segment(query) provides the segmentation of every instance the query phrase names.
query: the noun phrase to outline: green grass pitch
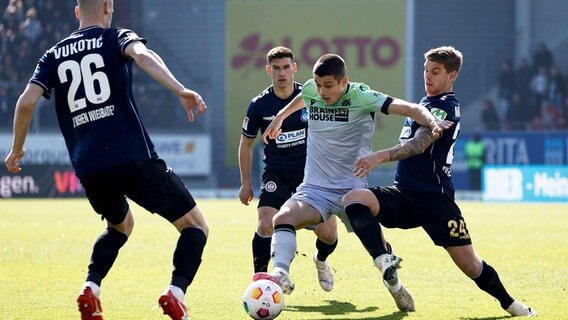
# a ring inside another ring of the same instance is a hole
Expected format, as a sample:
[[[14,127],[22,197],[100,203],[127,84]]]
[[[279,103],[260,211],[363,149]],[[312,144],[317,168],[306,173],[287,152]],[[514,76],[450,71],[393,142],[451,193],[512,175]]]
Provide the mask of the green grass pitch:
[[[335,289],[327,294],[319,288],[311,256],[314,250],[315,237],[311,231],[298,231],[298,254],[292,266],[291,275],[296,284],[295,293],[285,297],[285,308],[279,319],[378,319],[382,320],[447,319],[504,319],[508,317],[495,300],[481,291],[455,267],[443,249],[434,246],[422,230],[386,230],[387,237],[403,260],[399,275],[414,297],[418,311],[411,313],[398,312],[392,299],[382,284],[379,273],[354,234],[348,234],[341,224],[338,249],[329,259],[335,273]],[[106,226],[92,210],[85,199],[65,200],[4,200],[0,200],[0,320],[79,319],[75,299],[83,283],[93,241]],[[568,204],[488,204],[472,202],[459,202],[465,217],[478,254],[495,267],[510,294],[538,310],[540,319],[568,319]],[[186,297],[192,320],[248,319],[242,308],[241,295],[252,277],[251,241],[256,223],[256,203],[246,208],[236,199],[197,199],[208,220],[210,233],[200,270]],[[177,238],[176,230],[164,220],[132,204],[136,222],[134,231],[102,285],[101,298],[105,319],[165,319],[157,305],[157,298],[169,282],[173,249]]]

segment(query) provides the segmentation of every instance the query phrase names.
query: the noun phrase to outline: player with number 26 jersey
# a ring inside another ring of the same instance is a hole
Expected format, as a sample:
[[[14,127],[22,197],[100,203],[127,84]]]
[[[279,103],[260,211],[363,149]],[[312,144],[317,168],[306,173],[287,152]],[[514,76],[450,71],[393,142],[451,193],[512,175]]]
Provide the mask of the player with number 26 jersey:
[[[59,42],[41,57],[30,82],[40,86],[44,89],[44,97],[49,98],[54,87],[57,116],[76,174],[80,178],[112,166],[134,161],[157,157],[153,144],[141,122],[131,91],[132,71],[132,60],[124,54],[125,48],[134,41],[147,42],[131,30],[91,26],[74,32],[67,38]]]

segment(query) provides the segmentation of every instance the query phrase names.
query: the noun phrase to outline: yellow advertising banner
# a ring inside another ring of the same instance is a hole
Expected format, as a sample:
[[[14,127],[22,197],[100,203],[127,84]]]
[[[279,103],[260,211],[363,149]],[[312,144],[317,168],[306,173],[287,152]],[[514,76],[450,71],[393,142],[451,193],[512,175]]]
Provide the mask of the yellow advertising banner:
[[[298,69],[295,80],[302,83],[312,77],[312,67],[316,60],[325,53],[335,53],[341,55],[346,61],[350,80],[356,82],[364,82],[374,89],[396,97],[403,97],[405,90],[405,1],[395,0],[354,0],[258,1],[236,0],[227,2],[226,36],[226,76],[227,100],[226,127],[227,131],[226,162],[229,167],[238,166],[237,154],[242,122],[251,99],[271,84],[270,76],[265,72],[266,54],[272,47],[283,45],[294,51]],[[374,148],[391,146],[396,143],[402,124],[402,117],[380,114],[374,140]]]

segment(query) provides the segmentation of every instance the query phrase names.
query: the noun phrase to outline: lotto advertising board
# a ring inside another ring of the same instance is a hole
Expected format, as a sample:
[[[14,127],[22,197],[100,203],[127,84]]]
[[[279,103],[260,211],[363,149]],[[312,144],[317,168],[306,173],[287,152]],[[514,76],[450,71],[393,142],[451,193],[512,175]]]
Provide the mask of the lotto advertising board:
[[[312,67],[319,57],[326,53],[335,53],[341,55],[346,61],[350,80],[367,83],[373,89],[398,97],[403,97],[405,90],[405,1],[393,0],[372,1],[368,0],[319,0],[290,2],[273,0],[245,1],[227,1],[226,44],[226,86],[227,90],[226,143],[226,164],[230,167],[236,167],[240,134],[244,116],[251,99],[271,84],[271,79],[265,70],[267,50],[280,45],[288,47],[294,51],[298,69],[294,80],[302,83],[312,77]],[[376,114],[381,118],[377,126],[374,144],[384,147],[393,145],[397,140],[402,123],[402,117]]]
[[[504,201],[508,202],[512,201],[541,202],[568,202],[568,166],[538,166],[488,166],[484,167],[482,180],[483,190],[483,197],[485,201]]]

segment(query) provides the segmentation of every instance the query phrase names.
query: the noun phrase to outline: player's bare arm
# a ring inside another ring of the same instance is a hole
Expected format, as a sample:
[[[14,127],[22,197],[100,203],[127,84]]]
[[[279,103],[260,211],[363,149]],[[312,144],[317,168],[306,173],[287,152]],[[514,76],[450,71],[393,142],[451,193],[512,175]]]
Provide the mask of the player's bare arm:
[[[253,198],[254,194],[251,181],[251,172],[253,153],[253,145],[254,139],[241,135],[241,138],[239,146],[239,168],[240,172],[241,184],[239,191],[239,197],[241,202],[245,205],[249,205]]]
[[[401,99],[395,98],[388,108],[388,112],[404,116],[410,117],[418,123],[423,126],[430,128],[434,134],[434,135],[438,134],[443,130],[449,129],[453,124],[453,122],[446,120],[442,120],[438,119],[432,115],[426,107],[421,106],[417,104],[411,103]]]
[[[420,127],[416,132],[413,138],[406,140],[391,148],[387,150],[389,155],[388,161],[395,161],[409,158],[423,153],[433,142],[439,138],[439,136],[435,136],[432,131],[425,127]]]
[[[24,145],[31,121],[37,102],[43,93],[43,89],[39,86],[32,83],[28,83],[24,91],[20,96],[17,102],[15,110],[13,126],[13,133],[14,131],[12,146],[5,160],[5,164],[9,172],[18,173],[22,170],[19,161],[25,154]]]
[[[268,143],[268,139],[275,139],[280,133],[283,120],[296,111],[300,110],[305,106],[302,97],[301,92],[289,103],[282,109],[278,113],[269,125],[264,133],[262,137],[265,144]]]
[[[207,110],[207,106],[201,96],[195,91],[185,88],[175,77],[169,70],[160,56],[153,51],[148,49],[145,44],[139,41],[135,41],[126,47],[125,54],[134,60],[139,67],[152,77],[152,78],[177,95],[188,116],[188,121],[193,122],[195,118],[193,111],[196,107],[197,114],[201,114]]]
[[[435,141],[439,138],[439,135],[435,135],[429,128],[422,126],[416,132],[413,138],[401,142],[395,146],[390,148],[377,151],[369,155],[362,157],[355,162],[355,175],[358,177],[366,177],[372,169],[381,163],[395,161],[404,159],[421,154]]]

